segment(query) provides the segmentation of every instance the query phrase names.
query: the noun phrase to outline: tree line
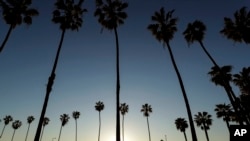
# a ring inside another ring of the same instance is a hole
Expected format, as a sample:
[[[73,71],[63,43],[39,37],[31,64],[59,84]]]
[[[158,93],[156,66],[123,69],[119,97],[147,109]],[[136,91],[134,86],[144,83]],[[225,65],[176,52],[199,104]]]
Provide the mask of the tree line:
[[[204,39],[206,28],[205,24],[201,21],[197,20],[188,24],[186,29],[183,33],[185,39],[189,45],[197,41],[206,55],[211,62],[213,66],[208,74],[211,76],[211,81],[217,85],[223,87],[231,103],[223,106],[231,107],[227,110],[229,115],[222,115],[223,119],[228,125],[228,121],[233,119],[241,125],[250,125],[250,109],[249,105],[250,85],[250,67],[244,67],[240,73],[232,75],[230,72],[232,67],[230,66],[220,66],[205,47],[202,41]],[[39,121],[34,141],[39,141],[45,116],[50,94],[56,77],[56,71],[66,31],[70,30],[77,31],[82,26],[83,20],[83,16],[87,11],[87,9],[82,7],[84,0],[80,0],[77,2],[73,0],[56,0],[55,4],[55,9],[52,13],[52,22],[59,25],[62,32],[50,75],[49,74],[47,85],[44,102]],[[123,24],[128,15],[125,11],[128,6],[128,3],[121,0],[95,0],[96,8],[94,15],[103,28],[114,31],[116,47],[116,141],[120,141],[120,115],[119,111],[120,107],[120,75],[119,46],[118,27]],[[189,125],[191,129],[192,140],[197,141],[193,118],[188,98],[182,78],[173,52],[170,43],[177,29],[178,18],[174,16],[175,9],[166,12],[164,8],[162,7],[151,16],[152,23],[148,25],[147,29],[149,30],[156,39],[164,45],[163,47],[167,49],[181,89],[188,116]],[[0,0],[0,5],[5,22],[9,25],[9,29],[0,47],[0,53],[2,52],[10,36],[11,32],[15,27],[24,23],[31,25],[34,16],[38,16],[39,14],[38,10],[31,8],[32,0],[22,0],[18,1],[10,0]],[[238,42],[249,44],[250,42],[250,13],[245,6],[234,12],[233,18],[224,17],[224,26],[220,33],[229,39]],[[232,84],[231,82],[240,88],[241,93],[239,97],[237,97],[232,89]],[[202,122],[200,125],[206,132],[207,128]],[[150,139],[150,131],[149,133],[149,141]],[[199,115],[205,114],[204,112]],[[195,120],[197,122],[196,117]]]

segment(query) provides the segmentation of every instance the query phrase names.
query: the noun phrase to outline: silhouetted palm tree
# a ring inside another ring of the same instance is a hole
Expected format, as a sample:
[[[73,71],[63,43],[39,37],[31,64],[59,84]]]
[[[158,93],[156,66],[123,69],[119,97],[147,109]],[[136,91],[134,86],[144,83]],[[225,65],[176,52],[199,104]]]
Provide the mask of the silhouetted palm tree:
[[[21,127],[22,123],[20,120],[15,120],[12,124],[12,126],[14,130],[11,141],[13,141],[15,133],[16,130]]]
[[[166,44],[170,55],[171,61],[172,63],[178,78],[181,89],[184,99],[186,107],[190,125],[192,136],[193,141],[197,141],[197,137],[196,134],[192,117],[192,114],[187,96],[183,82],[179,71],[172,52],[169,42],[173,39],[174,35],[174,34],[177,30],[176,24],[177,22],[177,18],[173,18],[172,15],[174,11],[175,10],[170,11],[167,13],[166,14],[164,8],[161,8],[159,12],[156,11],[154,15],[151,18],[154,23],[149,25],[148,28],[156,38],[158,41],[163,42],[165,48],[165,44]]]
[[[120,101],[120,77],[119,58],[119,47],[118,32],[117,30],[118,26],[124,24],[124,20],[127,18],[127,14],[123,11],[128,7],[128,3],[124,2],[121,0],[96,0],[96,10],[94,14],[94,16],[97,16],[98,18],[98,22],[105,28],[109,30],[114,30],[115,34],[116,48],[116,75],[117,79],[116,84],[116,141],[120,141],[120,115],[119,111]]]
[[[67,124],[70,118],[68,114],[64,114],[60,116],[60,119],[62,123],[61,122],[61,126],[59,134],[58,141],[60,141],[60,139],[62,128],[63,127]]]
[[[175,121],[176,126],[177,130],[181,130],[179,131],[183,132],[185,140],[186,141],[187,141],[186,133],[185,132],[186,128],[188,128],[188,126],[187,121],[183,118],[177,118]]]
[[[143,114],[147,119],[148,130],[149,136],[149,141],[151,141],[150,131],[149,122],[148,118],[150,113],[152,113],[152,110],[151,105],[150,105],[146,103],[147,104],[142,105],[141,113],[142,111],[143,113]]]
[[[229,125],[230,127],[229,122],[231,121],[233,110],[232,112],[232,108],[230,104],[225,104],[225,103],[223,104],[217,104],[215,109],[214,109],[216,113],[218,119],[219,118],[223,118],[223,121],[225,121],[228,129],[229,131]]]
[[[200,128],[205,131],[205,136],[206,134],[207,141],[209,141],[209,139],[208,135],[207,130],[209,130],[211,125],[212,125],[212,120],[211,118],[212,116],[206,112],[198,112],[197,116],[196,114],[194,120],[196,123],[198,127],[202,127]]]
[[[5,128],[9,123],[13,121],[13,120],[12,116],[8,115],[4,117],[6,118],[2,119],[4,120],[4,124],[5,124],[2,130],[0,138],[1,138],[4,132]]]
[[[43,123],[42,128],[43,126],[41,135],[40,140],[41,141],[42,141],[42,138],[45,126],[48,125],[49,121],[50,121],[48,117],[44,117]]]
[[[0,0],[0,7],[2,7],[2,14],[5,21],[9,26],[9,29],[4,40],[1,45],[0,49],[0,53],[1,53],[10,35],[12,30],[18,25],[20,25],[24,22],[26,24],[31,25],[32,23],[32,18],[33,16],[37,16],[39,14],[37,10],[29,7],[31,5],[32,1],[33,0]]]
[[[234,19],[231,19],[227,17],[224,18],[224,28],[219,32],[228,38],[229,39],[234,41],[235,42],[245,42],[246,44],[250,43],[250,12],[248,11],[247,13],[246,8],[247,7],[242,7],[241,9],[236,11],[234,14]]]
[[[82,9],[81,6],[84,0],[78,0],[80,1],[76,4],[75,5],[74,0],[65,0],[67,1],[61,0],[57,0],[55,4],[56,10],[53,11],[53,16],[52,21],[57,24],[60,24],[60,28],[62,31],[61,37],[57,51],[52,70],[49,78],[48,81],[45,98],[38,126],[35,138],[35,141],[38,141],[41,132],[42,124],[46,111],[49,98],[52,88],[56,74],[56,70],[60,53],[66,30],[78,30],[81,26],[83,21],[82,18],[83,13],[88,11],[86,9]]]
[[[103,102],[99,101],[97,102],[96,103],[95,108],[99,113],[99,128],[98,137],[98,141],[100,141],[100,137],[101,127],[101,112],[104,108],[104,106]]]
[[[214,59],[207,50],[204,45],[202,41],[203,41],[205,32],[206,31],[206,27],[203,22],[197,20],[192,23],[190,23],[188,24],[186,29],[183,33],[183,34],[185,38],[188,43],[189,44],[190,44],[196,41],[199,43],[205,53],[213,64],[214,66],[213,68],[218,72],[215,72],[220,74],[220,78],[221,86],[223,86],[225,90],[226,91],[231,103],[233,106],[236,112],[238,112],[236,107],[237,107],[235,103],[236,97],[230,85],[229,81],[231,81],[226,77],[228,76],[224,76],[223,69],[222,71],[219,65],[218,65]]]
[[[75,119],[76,129],[76,133],[75,140],[77,141],[77,119],[79,118],[80,114],[80,112],[76,111],[75,110],[72,114],[73,118]]]
[[[237,73],[239,74],[234,74],[233,76],[233,80],[234,84],[238,86],[240,88],[241,94],[248,95],[250,95],[250,67],[244,67],[241,72]]]
[[[28,126],[27,133],[26,134],[25,141],[27,141],[27,139],[29,131],[30,125],[35,119],[33,116],[28,116],[27,120]]]
[[[120,109],[122,116],[122,131],[123,141],[124,141],[124,116],[127,112],[128,114],[129,107],[126,103],[122,103],[120,107]]]

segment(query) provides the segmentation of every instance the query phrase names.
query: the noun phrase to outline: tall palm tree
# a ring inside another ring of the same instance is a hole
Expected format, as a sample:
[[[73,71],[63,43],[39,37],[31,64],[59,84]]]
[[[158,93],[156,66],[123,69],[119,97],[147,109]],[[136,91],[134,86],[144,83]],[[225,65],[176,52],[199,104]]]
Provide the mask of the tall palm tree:
[[[128,7],[128,3],[124,2],[121,0],[96,0],[96,9],[94,14],[95,18],[97,15],[98,19],[98,22],[105,28],[109,30],[114,30],[115,34],[116,50],[116,78],[117,76],[116,85],[116,141],[120,141],[120,115],[119,111],[120,101],[120,76],[119,57],[119,47],[118,32],[117,30],[118,26],[124,24],[124,21],[127,17],[127,13],[123,11]]]
[[[241,9],[237,10],[234,14],[234,19],[231,19],[227,17],[224,18],[224,27],[220,32],[221,34],[225,36],[229,39],[234,41],[235,42],[244,42],[247,44],[249,44],[250,42],[250,11],[247,12],[246,9],[246,7],[242,7]]]
[[[43,122],[42,128],[43,126],[41,134],[40,141],[42,141],[42,138],[45,126],[48,125],[48,124],[50,120],[48,117],[44,117]]]
[[[142,105],[141,113],[142,112],[144,113],[142,114],[146,117],[147,121],[148,129],[149,137],[149,141],[151,141],[150,130],[148,116],[149,118],[150,113],[152,113],[152,110],[151,105],[150,105],[146,103],[147,104]]]
[[[129,107],[126,103],[122,103],[120,106],[120,111],[122,115],[122,131],[123,141],[124,141],[124,116],[127,112],[128,114]]]
[[[167,48],[169,52],[171,60],[172,63],[178,79],[181,89],[186,107],[190,125],[192,136],[193,141],[197,141],[197,137],[196,134],[192,117],[192,114],[188,99],[180,72],[179,71],[171,48],[169,42],[173,39],[174,35],[174,34],[177,30],[176,24],[177,22],[177,18],[173,18],[172,15],[174,11],[175,10],[170,11],[167,13],[166,14],[164,8],[161,8],[159,12],[157,10],[155,13],[151,18],[154,23],[149,25],[148,28],[156,38],[159,41],[164,43],[164,48],[166,43],[167,47]]]
[[[75,140],[77,141],[77,119],[79,118],[80,114],[80,112],[76,111],[75,110],[72,114],[73,118],[75,119],[76,129],[76,133]]]
[[[87,10],[82,8],[81,6],[84,1],[85,0],[79,0],[79,2],[75,4],[73,0],[57,0],[55,4],[56,10],[53,11],[53,16],[52,21],[57,24],[60,24],[60,28],[62,31],[61,37],[57,51],[52,70],[49,78],[48,81],[45,98],[38,125],[37,130],[35,137],[35,141],[38,141],[40,136],[43,121],[46,111],[49,98],[56,75],[56,70],[60,53],[66,30],[78,30],[81,26],[83,21],[82,18],[84,12],[87,12]]]
[[[237,107],[235,103],[236,97],[229,82],[230,81],[227,77],[229,76],[224,76],[223,70],[220,69],[222,69],[217,63],[207,50],[204,45],[203,42],[204,37],[206,29],[206,27],[204,23],[198,20],[196,20],[192,23],[189,23],[187,26],[186,30],[183,33],[184,36],[189,45],[194,42],[197,41],[200,45],[203,50],[213,64],[215,66],[213,67],[221,77],[220,78],[221,83],[225,90],[226,91],[231,103],[233,106],[235,111],[238,112],[238,111]]]
[[[217,118],[222,118],[223,120],[224,121],[225,121],[228,129],[229,131],[229,125],[230,127],[229,123],[232,119],[231,120],[232,116],[232,112],[233,114],[232,108],[230,104],[225,104],[225,103],[223,104],[217,104],[215,109],[213,110],[216,112]]]
[[[239,74],[234,74],[233,76],[233,80],[234,84],[238,86],[240,88],[241,94],[248,95],[250,95],[250,67],[244,67],[241,72],[237,73]]]
[[[6,116],[5,117],[3,120],[4,120],[4,124],[5,124],[2,130],[0,138],[1,138],[4,132],[5,128],[9,123],[13,121],[13,119],[11,115],[8,115]]]
[[[32,24],[32,18],[33,16],[37,16],[39,14],[37,10],[33,8],[29,8],[32,3],[32,0],[0,0],[0,7],[2,7],[2,14],[6,23],[7,24],[9,25],[9,29],[4,40],[1,45],[0,49],[0,53],[1,53],[10,35],[12,30],[17,26],[22,24],[23,23],[30,25]]]
[[[27,139],[29,131],[30,125],[35,119],[33,116],[28,116],[27,120],[28,126],[27,133],[26,134],[25,141],[27,141]]]
[[[176,126],[177,130],[181,130],[179,131],[183,132],[185,140],[186,141],[187,141],[186,131],[185,133],[186,128],[188,128],[188,126],[187,121],[183,118],[177,118],[175,121]]]
[[[13,141],[15,133],[16,130],[21,127],[22,123],[20,120],[15,120],[12,124],[12,126],[14,130],[11,141]]]
[[[98,137],[98,141],[100,141],[100,137],[101,127],[101,112],[104,108],[104,106],[103,102],[99,101],[97,102],[96,103],[95,108],[99,113],[99,128]]]
[[[196,123],[198,127],[202,127],[200,128],[205,131],[205,136],[206,134],[207,141],[209,141],[209,139],[208,135],[207,130],[209,130],[211,125],[212,125],[212,120],[211,118],[212,116],[206,112],[198,112],[197,116],[196,114],[194,120]]]
[[[67,124],[70,118],[68,114],[62,114],[64,115],[60,115],[60,119],[62,123],[61,122],[61,126],[59,134],[58,141],[60,141],[60,139],[62,128],[63,127]]]

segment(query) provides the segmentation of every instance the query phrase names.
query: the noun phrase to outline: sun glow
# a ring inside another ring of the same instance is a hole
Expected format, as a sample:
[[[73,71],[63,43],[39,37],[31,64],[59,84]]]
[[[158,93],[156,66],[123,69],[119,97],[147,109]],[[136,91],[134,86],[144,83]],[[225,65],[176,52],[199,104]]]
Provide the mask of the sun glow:
[[[116,137],[117,136],[114,135],[110,136],[110,138],[106,141],[116,141]],[[124,139],[126,141],[130,141],[129,137],[127,136],[125,136]],[[121,137],[121,141],[122,141],[122,135]]]

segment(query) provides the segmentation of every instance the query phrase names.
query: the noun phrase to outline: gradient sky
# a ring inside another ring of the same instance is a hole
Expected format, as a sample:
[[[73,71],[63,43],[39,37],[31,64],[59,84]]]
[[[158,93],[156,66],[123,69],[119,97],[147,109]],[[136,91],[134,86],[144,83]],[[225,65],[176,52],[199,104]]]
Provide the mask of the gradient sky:
[[[221,119],[217,119],[214,110],[216,104],[230,103],[223,89],[214,85],[207,74],[213,66],[197,42],[189,47],[182,34],[188,23],[198,19],[203,21],[207,27],[204,43],[210,53],[220,65],[233,65],[232,73],[238,73],[244,67],[248,67],[250,58],[250,45],[236,43],[223,37],[219,32],[223,27],[223,20],[225,16],[232,17],[234,12],[243,6],[250,6],[249,0],[166,0],[126,0],[130,4],[127,9],[128,17],[123,25],[118,28],[120,44],[121,102],[126,102],[129,106],[129,112],[125,117],[125,141],[148,141],[147,120],[140,111],[142,105],[148,103],[152,106],[153,112],[149,118],[152,141],[159,141],[167,136],[168,141],[184,140],[183,134],[177,130],[174,122],[176,118],[183,117],[188,120],[185,106],[179,84],[167,51],[163,49],[163,45],[156,40],[146,28],[151,22],[151,17],[156,10],[165,7],[166,11],[176,9],[174,16],[178,17],[178,31],[170,43],[178,66],[183,79],[192,110],[193,115],[198,112],[207,111],[213,117],[213,125],[208,132],[211,141],[229,141],[229,134],[225,124]],[[97,140],[98,130],[98,113],[94,108],[96,101],[104,101],[105,107],[101,114],[102,118],[101,141],[114,141],[115,137],[115,46],[114,33],[106,30],[101,34],[101,27],[94,16],[95,4],[93,0],[85,0],[83,6],[89,10],[84,16],[84,22],[82,28],[77,32],[67,31],[64,42],[56,74],[56,78],[47,109],[46,116],[50,118],[50,122],[45,128],[43,140],[49,141],[58,136],[61,123],[59,119],[60,115],[64,113],[71,115],[74,110],[80,111],[81,115],[78,121],[78,141]],[[44,99],[47,80],[51,70],[61,33],[59,26],[51,22],[54,1],[48,0],[39,1],[33,0],[33,7],[39,9],[40,15],[34,18],[32,26],[23,25],[16,27],[13,31],[5,48],[0,55],[0,119],[11,114],[15,120],[21,120],[24,124],[16,132],[15,141],[24,140],[28,125],[26,121],[27,116],[32,115],[36,118],[31,125],[28,141],[33,140]],[[61,141],[74,140],[75,130],[75,123],[71,116],[70,122],[62,129]],[[9,27],[0,19],[0,41],[2,42]],[[9,141],[14,130],[8,125],[1,141]],[[205,140],[205,133],[195,126],[198,140]],[[191,135],[189,127],[186,132],[189,141],[191,139]],[[0,132],[4,126],[3,122],[0,122]],[[239,94],[239,89],[234,87],[235,92]]]

